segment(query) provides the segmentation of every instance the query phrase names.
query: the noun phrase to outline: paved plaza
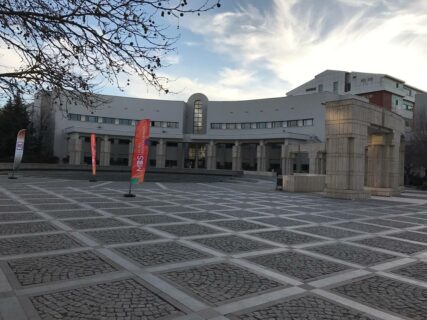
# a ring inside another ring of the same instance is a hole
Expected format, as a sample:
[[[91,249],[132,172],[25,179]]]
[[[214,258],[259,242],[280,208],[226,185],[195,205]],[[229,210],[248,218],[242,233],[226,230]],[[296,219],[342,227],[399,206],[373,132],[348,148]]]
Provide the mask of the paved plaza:
[[[123,198],[128,186],[126,182],[114,181],[89,182],[72,179],[36,176],[9,180],[4,175],[0,177],[0,320],[43,319],[170,319],[257,320],[264,319],[315,320],[340,319],[369,320],[427,319],[427,193],[407,189],[399,198],[377,198],[366,201],[333,200],[316,194],[296,194],[274,191],[274,182],[252,178],[234,178],[185,182],[149,182],[135,188],[136,198]]]

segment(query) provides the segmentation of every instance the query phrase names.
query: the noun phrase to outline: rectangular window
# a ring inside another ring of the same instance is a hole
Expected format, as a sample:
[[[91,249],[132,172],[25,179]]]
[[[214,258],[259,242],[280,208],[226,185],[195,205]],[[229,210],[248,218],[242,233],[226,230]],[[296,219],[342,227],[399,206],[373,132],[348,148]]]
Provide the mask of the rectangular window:
[[[333,82],[333,93],[337,94],[338,92],[338,81],[334,81],[336,82]]]
[[[102,123],[109,124],[115,124],[115,119],[113,118],[103,117],[102,119]]]
[[[398,106],[399,102],[399,100],[397,98],[395,101],[395,105]]]
[[[316,87],[311,87],[313,88],[308,88],[307,87],[306,92],[311,92],[316,91]]]
[[[303,126],[303,120],[297,120],[297,126],[299,127]]]
[[[287,122],[289,128],[290,127],[296,127],[298,123],[297,120],[292,120]]]
[[[128,119],[119,119],[119,124],[122,125],[128,125],[128,126],[132,125],[132,120]]]
[[[312,126],[313,124],[313,119],[306,119],[304,120],[303,121],[303,125],[306,126]]]
[[[251,129],[251,123],[242,123],[242,129]]]
[[[96,116],[86,116],[86,120],[87,122],[96,123],[98,122],[98,117]]]
[[[256,128],[259,129],[263,129],[267,128],[267,123],[265,122],[259,122],[256,124]]]
[[[220,129],[221,127],[222,126],[218,123],[211,123],[211,129]]]
[[[170,128],[178,128],[178,122],[167,122],[167,127]]]
[[[81,115],[77,114],[68,114],[68,119],[74,121],[81,121]]]
[[[275,128],[279,128],[283,126],[283,122],[281,121],[274,121],[276,122],[272,122],[272,127]]]
[[[318,92],[323,92],[323,84],[319,84],[318,87]]]
[[[236,128],[236,124],[234,123],[227,123],[226,125],[226,129],[235,129]]]
[[[256,129],[257,127],[257,123],[251,123],[251,129]]]

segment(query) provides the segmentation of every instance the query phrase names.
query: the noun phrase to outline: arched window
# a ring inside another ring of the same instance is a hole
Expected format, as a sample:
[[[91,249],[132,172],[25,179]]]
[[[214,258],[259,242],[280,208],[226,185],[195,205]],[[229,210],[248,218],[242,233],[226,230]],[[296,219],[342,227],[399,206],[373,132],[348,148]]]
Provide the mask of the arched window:
[[[194,104],[194,110],[193,129],[193,133],[196,134],[201,134],[203,130],[203,105],[201,101],[200,100],[196,100]]]

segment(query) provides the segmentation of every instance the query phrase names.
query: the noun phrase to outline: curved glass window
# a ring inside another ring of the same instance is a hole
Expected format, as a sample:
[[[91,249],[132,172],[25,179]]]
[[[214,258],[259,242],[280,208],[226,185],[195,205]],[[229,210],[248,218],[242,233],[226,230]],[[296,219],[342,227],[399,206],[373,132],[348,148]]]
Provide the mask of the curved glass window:
[[[203,131],[203,105],[201,101],[200,100],[196,100],[194,104],[194,109],[193,128],[193,133],[196,134],[201,134]]]

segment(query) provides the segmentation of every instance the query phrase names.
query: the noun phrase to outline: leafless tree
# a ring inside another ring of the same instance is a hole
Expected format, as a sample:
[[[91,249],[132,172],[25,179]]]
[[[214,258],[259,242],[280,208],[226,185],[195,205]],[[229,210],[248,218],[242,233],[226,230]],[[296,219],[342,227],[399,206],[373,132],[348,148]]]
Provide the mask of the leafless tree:
[[[22,59],[20,66],[10,69],[3,65],[0,74],[0,94],[10,96],[18,92],[31,94],[36,91],[71,92],[82,97],[89,97],[105,79],[121,88],[129,82],[129,75],[138,75],[149,85],[162,92],[168,92],[167,81],[158,75],[158,71],[163,65],[163,57],[174,49],[180,33],[171,26],[179,25],[179,20],[188,14],[199,14],[220,6],[220,0],[192,0],[190,5],[190,0],[6,0],[0,0],[0,48],[12,50]]]

